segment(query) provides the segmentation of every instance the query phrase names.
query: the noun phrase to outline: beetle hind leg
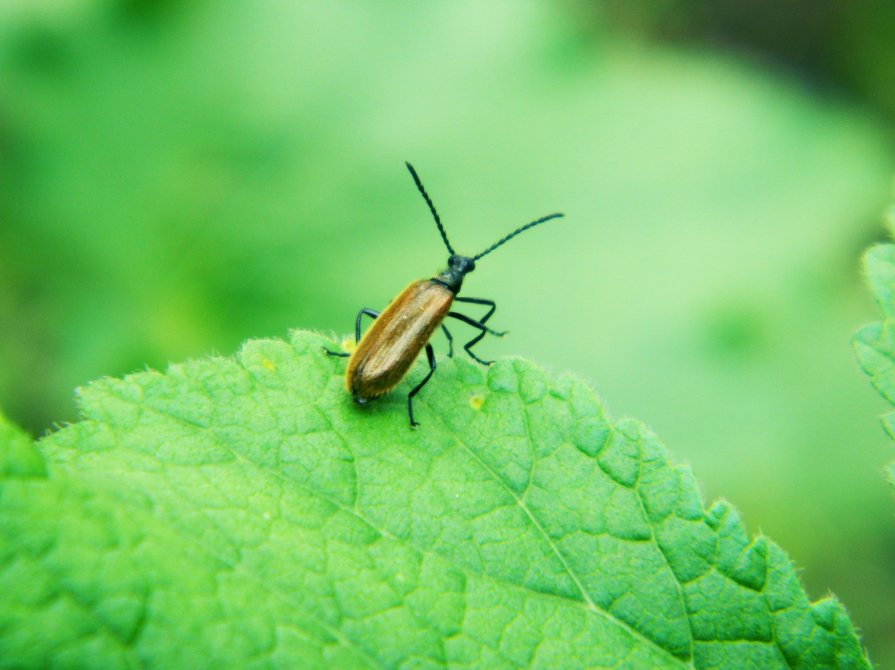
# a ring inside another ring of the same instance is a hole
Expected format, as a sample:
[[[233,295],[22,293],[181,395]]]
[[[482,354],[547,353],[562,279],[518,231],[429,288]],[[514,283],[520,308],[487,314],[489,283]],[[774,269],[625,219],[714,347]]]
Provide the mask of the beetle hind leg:
[[[361,338],[361,320],[364,315],[369,316],[374,319],[378,317],[380,313],[377,311],[363,307],[357,314],[355,326],[355,343],[357,344]],[[348,358],[351,354],[347,352],[335,352],[323,347],[323,349],[327,355]]]
[[[413,411],[413,398],[431,378],[436,369],[436,362],[433,348],[431,344],[426,344],[426,353],[428,362],[430,369],[425,378],[410,391],[408,395],[408,412],[411,428],[415,428],[420,424],[414,420]]]

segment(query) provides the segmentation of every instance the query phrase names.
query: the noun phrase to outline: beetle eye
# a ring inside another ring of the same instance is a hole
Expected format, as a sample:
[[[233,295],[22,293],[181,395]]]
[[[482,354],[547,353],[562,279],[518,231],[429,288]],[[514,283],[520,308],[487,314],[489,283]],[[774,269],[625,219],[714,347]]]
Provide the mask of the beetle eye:
[[[452,254],[448,260],[448,266],[450,269],[458,271],[464,274],[472,271],[475,267],[474,259],[456,254]]]

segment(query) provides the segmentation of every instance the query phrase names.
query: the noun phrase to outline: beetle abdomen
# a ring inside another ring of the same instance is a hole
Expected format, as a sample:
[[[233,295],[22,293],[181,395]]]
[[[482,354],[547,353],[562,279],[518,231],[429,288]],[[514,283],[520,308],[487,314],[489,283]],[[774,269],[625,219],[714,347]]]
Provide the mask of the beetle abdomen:
[[[455,296],[446,286],[430,279],[413,282],[392,301],[364,334],[350,358],[346,373],[346,386],[356,402],[362,403],[383,395],[396,386],[408,371],[423,348],[446,316]]]

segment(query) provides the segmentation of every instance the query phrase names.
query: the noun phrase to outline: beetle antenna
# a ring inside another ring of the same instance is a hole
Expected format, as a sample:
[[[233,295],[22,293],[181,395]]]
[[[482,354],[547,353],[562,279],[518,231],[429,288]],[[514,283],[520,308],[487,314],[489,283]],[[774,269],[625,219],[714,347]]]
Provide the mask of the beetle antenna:
[[[450,244],[439,216],[431,199],[427,193],[417,173],[414,168],[409,162],[405,163],[413,178],[419,191],[424,198],[434,218],[443,240],[450,254],[454,256],[455,252]]]
[[[553,219],[559,218],[565,215],[561,213],[554,213],[540,218],[525,225],[517,229],[499,240],[484,251],[473,257],[472,261],[476,261],[490,253],[514,237],[531,228]]]

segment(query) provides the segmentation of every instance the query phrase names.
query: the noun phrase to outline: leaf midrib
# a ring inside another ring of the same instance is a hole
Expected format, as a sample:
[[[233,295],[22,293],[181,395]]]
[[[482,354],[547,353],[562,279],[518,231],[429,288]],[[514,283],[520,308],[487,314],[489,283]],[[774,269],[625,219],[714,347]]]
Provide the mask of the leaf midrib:
[[[581,580],[566,560],[565,556],[546,531],[534,514],[503,478],[482,460],[463,438],[447,424],[437,412],[430,412],[473,459],[494,481],[500,485],[522,510],[530,520],[537,531],[560,562],[567,574],[581,593],[583,603],[564,595],[538,591],[525,586],[508,582],[503,578],[486,575],[503,583],[509,583],[522,590],[541,595],[549,595],[580,606],[587,612],[599,615],[660,652],[670,660],[692,669],[692,661],[686,662],[652,640],[626,622],[618,618],[594,602],[585,588]],[[530,450],[534,457],[535,451],[531,439],[530,421],[528,415],[528,403],[523,401],[526,436]],[[538,459],[533,458],[532,472]],[[692,630],[691,632],[691,656],[692,660]],[[642,502],[638,493],[638,501]],[[675,582],[680,586],[675,576]],[[654,543],[654,536],[650,525]]]

